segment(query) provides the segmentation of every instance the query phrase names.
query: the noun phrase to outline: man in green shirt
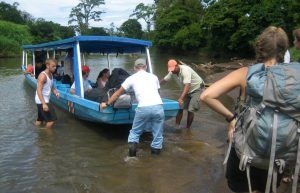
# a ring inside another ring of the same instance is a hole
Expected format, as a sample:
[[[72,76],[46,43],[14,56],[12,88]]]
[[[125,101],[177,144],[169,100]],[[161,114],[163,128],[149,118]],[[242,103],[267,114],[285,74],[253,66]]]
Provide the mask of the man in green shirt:
[[[204,82],[202,78],[190,67],[186,65],[178,65],[178,63],[174,60],[172,59],[168,61],[168,70],[169,72],[160,82],[161,85],[165,84],[166,82],[170,80],[172,76],[178,77],[181,83],[182,81],[182,83],[184,87],[178,100],[180,107],[180,109],[176,117],[176,127],[179,128],[180,123],[182,119],[183,113],[183,109],[186,109],[188,112],[186,129],[190,129],[192,123],[194,118],[194,112],[198,111],[200,107],[199,100],[200,95],[202,91],[204,88]]]

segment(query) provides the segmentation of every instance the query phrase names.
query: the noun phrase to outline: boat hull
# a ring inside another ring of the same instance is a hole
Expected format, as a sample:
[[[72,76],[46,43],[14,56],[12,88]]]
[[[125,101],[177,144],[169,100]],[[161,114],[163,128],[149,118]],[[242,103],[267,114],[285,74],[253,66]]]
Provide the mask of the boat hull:
[[[60,94],[60,98],[56,98],[53,94],[51,94],[50,101],[57,106],[62,109],[73,115],[77,118],[83,120],[94,122],[110,124],[132,124],[135,113],[135,110],[138,104],[132,104],[132,107],[129,109],[113,109],[111,106],[102,111],[100,111],[98,102],[91,101],[77,96],[69,93],[69,88],[63,84],[58,84],[54,86]],[[176,116],[179,108],[178,102],[173,100],[167,99],[163,99],[163,104],[165,116],[165,121]],[[37,84],[37,80],[33,77],[26,73],[25,78],[26,82],[33,88],[36,89]]]

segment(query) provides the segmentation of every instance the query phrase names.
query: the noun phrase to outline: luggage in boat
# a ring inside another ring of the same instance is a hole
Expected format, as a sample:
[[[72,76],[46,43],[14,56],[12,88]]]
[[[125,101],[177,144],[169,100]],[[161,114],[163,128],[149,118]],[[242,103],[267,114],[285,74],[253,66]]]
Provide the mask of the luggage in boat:
[[[125,81],[125,79],[129,77],[131,75],[128,72],[121,68],[115,68],[112,72],[105,86],[106,92],[110,89],[115,88],[117,89],[120,88],[121,84]]]

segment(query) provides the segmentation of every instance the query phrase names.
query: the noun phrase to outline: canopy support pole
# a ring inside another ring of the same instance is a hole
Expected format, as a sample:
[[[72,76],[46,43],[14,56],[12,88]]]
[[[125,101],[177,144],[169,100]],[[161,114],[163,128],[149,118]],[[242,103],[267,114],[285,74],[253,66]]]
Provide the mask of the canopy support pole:
[[[24,67],[25,65],[27,69],[27,64],[25,64],[25,51],[23,49],[22,54],[22,64]]]
[[[111,75],[112,70],[111,69],[109,57],[109,54],[107,52],[107,56],[108,68],[110,72]]]
[[[34,50],[32,54],[32,58],[33,62],[32,60],[33,66],[33,71],[34,73],[33,74],[35,75],[35,65],[36,67],[35,59],[35,55]],[[26,54],[26,60],[27,58],[27,52]],[[26,63],[27,63],[27,62],[26,61]]]
[[[150,74],[151,73],[153,73],[151,61],[150,56],[149,48],[147,46],[146,48],[146,52],[148,64]]]
[[[73,49],[73,67],[75,83],[75,91],[76,95],[81,96],[79,97],[84,98],[83,78],[82,75],[81,61],[80,52],[80,46],[78,41],[77,40],[76,44]]]

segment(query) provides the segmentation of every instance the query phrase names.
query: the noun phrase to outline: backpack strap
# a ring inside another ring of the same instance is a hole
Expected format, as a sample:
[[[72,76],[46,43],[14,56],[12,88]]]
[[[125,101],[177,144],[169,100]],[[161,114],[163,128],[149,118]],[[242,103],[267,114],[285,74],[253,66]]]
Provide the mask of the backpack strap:
[[[252,193],[251,181],[250,178],[251,180],[250,175],[250,165],[247,165],[246,168],[247,182],[248,180],[249,193]]]
[[[277,193],[277,183],[278,171],[276,167],[273,169],[272,187],[272,193]]]
[[[277,185],[278,173],[281,173],[279,174],[283,173],[285,166],[285,161],[282,159],[277,159],[276,158],[275,163],[277,167],[274,167],[273,173],[272,188],[273,193],[276,193],[277,191]]]
[[[293,181],[292,188],[292,193],[296,193],[297,192],[297,188],[298,178],[300,166],[300,135],[299,137],[300,131],[300,129],[299,126],[297,131],[298,137],[298,148],[297,153],[296,164],[295,168]]]
[[[225,158],[223,162],[223,165],[226,165],[227,164],[230,153],[232,146],[233,140],[232,138],[229,142],[229,144]]]
[[[274,169],[275,156],[276,144],[277,136],[278,118],[278,109],[274,109],[273,125],[272,130],[272,138],[271,149],[269,165],[267,181],[265,192],[265,193],[269,193],[270,191],[271,184],[273,171]]]

